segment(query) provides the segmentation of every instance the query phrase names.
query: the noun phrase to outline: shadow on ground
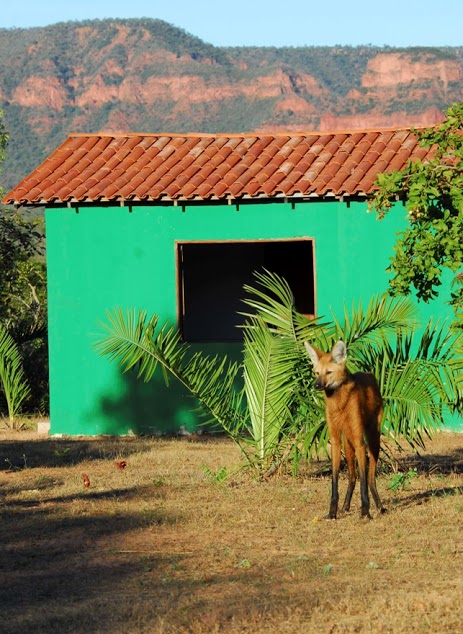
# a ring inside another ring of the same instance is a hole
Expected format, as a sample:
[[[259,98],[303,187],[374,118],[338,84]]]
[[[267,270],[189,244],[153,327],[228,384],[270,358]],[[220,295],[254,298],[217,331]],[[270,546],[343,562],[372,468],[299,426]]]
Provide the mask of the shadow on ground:
[[[0,438],[0,471],[10,471],[21,470],[26,468],[59,467],[76,465],[84,461],[107,459],[125,459],[136,453],[142,453],[151,451],[154,444],[159,443],[160,438],[155,436],[151,437],[108,437],[85,439],[72,437],[64,438],[47,437],[42,439],[38,437],[25,440],[18,433],[18,440]],[[193,440],[197,442],[213,442],[224,437],[218,434],[205,434],[188,436],[163,436],[162,439],[173,438],[187,442]]]
[[[270,581],[264,571],[233,568],[229,574],[193,575],[179,575],[178,571],[194,553],[194,544],[186,543],[184,552],[171,551],[164,546],[157,550],[141,542],[140,550],[133,550],[133,544],[127,547],[126,534],[144,530],[152,534],[170,525],[174,533],[176,524],[183,521],[182,517],[166,514],[161,505],[147,516],[143,509],[143,501],[151,492],[136,488],[112,492],[122,502],[133,495],[140,499],[140,513],[124,513],[122,504],[119,512],[106,515],[99,512],[92,513],[92,502],[99,498],[99,494],[86,495],[89,507],[79,506],[76,515],[72,516],[72,504],[83,496],[67,496],[44,499],[35,507],[12,502],[0,508],[0,535],[2,543],[2,556],[0,560],[0,603],[3,613],[8,615],[8,634],[91,632],[171,632],[186,631],[192,619],[204,619],[204,631],[213,631],[215,623],[233,619],[236,614],[251,614],[290,605],[283,587],[271,596]]]
[[[22,439],[18,433],[18,440],[12,439],[1,439],[0,446],[0,471],[19,470],[26,468],[55,467],[61,467],[65,465],[76,465],[83,461],[113,458],[124,458],[135,453],[150,451],[151,447],[146,438],[141,439],[117,438],[105,438],[100,441],[96,438],[88,440],[72,438],[38,438]]]
[[[53,498],[36,508],[28,508],[21,504],[9,504],[0,511],[2,550],[0,566],[0,604],[4,613],[8,615],[8,630],[10,634],[36,632],[105,631],[105,613],[92,613],[87,609],[97,598],[102,601],[123,593],[125,583],[129,577],[137,572],[139,564],[133,561],[129,563],[117,555],[118,540],[127,531],[145,527],[148,523],[153,526],[176,522],[177,518],[169,517],[162,513],[150,515],[149,519],[143,514],[119,514],[110,516],[81,514],[75,517],[60,516],[56,509],[52,509],[47,503],[72,504],[71,498]],[[134,490],[118,492],[121,497],[138,493]],[[101,552],[104,543],[107,550],[113,544],[114,553]]]
[[[399,459],[399,465],[401,470],[416,469],[417,473],[430,474],[437,474],[448,475],[454,473],[456,474],[463,473],[463,433],[462,436],[462,448],[455,450],[451,453],[438,454],[426,453],[425,452]]]
[[[463,487],[456,486],[454,487],[444,487],[414,494],[413,494],[394,502],[394,506],[403,508],[405,507],[418,506],[428,502],[434,498],[438,498],[463,495]]]

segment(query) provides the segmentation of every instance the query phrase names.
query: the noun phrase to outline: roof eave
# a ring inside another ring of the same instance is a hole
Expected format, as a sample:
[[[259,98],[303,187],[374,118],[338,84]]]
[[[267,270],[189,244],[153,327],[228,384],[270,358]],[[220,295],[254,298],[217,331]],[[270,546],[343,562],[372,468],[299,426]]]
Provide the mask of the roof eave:
[[[328,191],[322,194],[314,192],[308,193],[297,192],[290,194],[279,193],[271,196],[261,193],[253,196],[247,195],[236,197],[229,195],[219,197],[213,196],[207,198],[201,197],[186,197],[182,196],[176,197],[163,196],[156,199],[149,197],[123,197],[91,199],[87,198],[83,199],[70,198],[65,200],[56,198],[52,199],[28,200],[2,200],[3,204],[12,205],[17,208],[22,207],[63,207],[96,206],[102,205],[107,206],[141,206],[170,205],[175,206],[193,204],[211,205],[218,204],[228,205],[245,203],[249,204],[263,202],[293,203],[321,201],[337,201],[344,202],[350,200],[365,200],[372,194],[362,191],[352,193]]]

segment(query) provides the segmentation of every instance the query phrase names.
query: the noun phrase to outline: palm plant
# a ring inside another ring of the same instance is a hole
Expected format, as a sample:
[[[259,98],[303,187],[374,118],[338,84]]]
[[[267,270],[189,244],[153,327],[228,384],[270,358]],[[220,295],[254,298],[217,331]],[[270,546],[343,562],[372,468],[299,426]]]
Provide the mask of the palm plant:
[[[421,335],[417,337],[413,331],[406,333],[399,331],[393,341],[383,339],[378,346],[366,345],[356,351],[352,364],[354,368],[371,370],[378,379],[385,406],[383,433],[399,445],[401,438],[413,447],[418,446],[424,448],[425,437],[431,438],[433,432],[444,426],[447,418],[458,406],[463,389],[463,353],[461,333],[430,321]]]
[[[443,424],[445,404],[453,402],[458,392],[456,385],[461,375],[460,363],[463,359],[454,359],[451,373],[447,364],[455,351],[457,338],[447,335],[445,349],[441,349],[442,332],[428,327],[423,336],[423,341],[413,361],[413,334],[408,335],[406,348],[400,354],[400,347],[391,343],[396,338],[399,345],[403,338],[402,333],[417,326],[416,308],[410,300],[378,296],[372,298],[365,310],[361,304],[352,306],[350,312],[345,307],[342,321],[333,314],[331,321],[320,324],[307,319],[295,311],[291,290],[285,281],[270,273],[255,274],[259,284],[263,289],[245,286],[249,296],[245,301],[266,325],[275,338],[283,338],[296,355],[294,367],[299,369],[290,376],[292,395],[291,409],[293,414],[285,428],[284,441],[293,440],[292,452],[289,457],[297,462],[301,457],[309,458],[312,453],[326,450],[328,439],[324,416],[323,400],[313,388],[312,368],[301,345],[304,341],[311,341],[319,348],[329,350],[338,339],[344,340],[349,348],[350,364],[353,370],[372,371],[378,376],[385,399],[385,432],[398,444],[402,438],[413,445],[423,443],[423,436],[431,434],[432,430]],[[246,313],[250,323],[246,328],[253,328],[253,313]],[[413,373],[419,373],[424,382],[417,384]],[[433,357],[429,354],[433,340]]]
[[[145,312],[128,311],[124,314],[120,309],[108,314],[104,329],[107,335],[96,344],[98,352],[118,361],[125,371],[136,368],[140,377],[149,380],[159,364],[167,382],[169,374],[177,378],[196,398],[203,414],[213,420],[237,442],[248,462],[262,478],[289,464],[297,465],[301,457],[310,458],[313,452],[325,449],[328,441],[322,400],[313,387],[312,368],[303,347],[303,341],[311,341],[319,348],[330,349],[336,340],[343,339],[349,347],[351,369],[373,371],[378,378],[384,396],[386,413],[384,431],[397,442],[402,438],[413,445],[420,443],[444,422],[445,410],[450,410],[463,394],[463,354],[461,334],[430,323],[417,343],[412,331],[416,324],[416,310],[410,300],[374,297],[365,310],[361,305],[344,312],[343,323],[334,314],[332,320],[324,323],[306,318],[295,310],[292,293],[287,283],[274,273],[256,273],[256,286],[246,286],[247,297],[244,301],[250,311],[245,313],[243,364],[229,363],[226,358],[209,358],[197,352],[192,354],[175,329],[166,325],[160,327],[156,315],[148,319]],[[243,388],[236,388],[236,380],[241,372],[244,380]]]
[[[244,385],[244,397],[247,405],[250,442],[254,447],[254,462],[263,476],[268,476],[281,466],[291,462],[297,465],[301,446],[313,435],[309,451],[318,446],[318,441],[323,438],[324,420],[324,409],[308,378],[306,356],[301,354],[302,347],[297,342],[305,338],[312,341],[324,327],[315,320],[310,320],[296,311],[291,289],[285,280],[274,274],[267,272],[263,274],[256,273],[257,286],[253,287],[247,285],[243,288],[248,295],[244,302],[252,311],[245,313],[243,363]]]
[[[9,420],[8,425],[14,429],[15,424],[15,420],[23,402],[30,394],[30,388],[25,377],[22,365],[22,359],[15,341],[5,328],[0,323],[0,388],[5,398],[7,406]]]

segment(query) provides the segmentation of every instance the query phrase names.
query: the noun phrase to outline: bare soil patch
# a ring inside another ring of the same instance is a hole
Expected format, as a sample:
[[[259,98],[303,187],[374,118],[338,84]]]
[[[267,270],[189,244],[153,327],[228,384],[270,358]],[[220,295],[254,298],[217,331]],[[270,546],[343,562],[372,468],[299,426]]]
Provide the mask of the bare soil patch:
[[[260,484],[242,472],[220,483],[205,471],[216,472],[239,465],[240,453],[228,439],[204,436],[191,438],[71,439],[42,438],[30,432],[0,432],[1,555],[0,560],[0,609],[9,634],[36,632],[155,633],[331,633],[374,632],[399,634],[412,632],[455,633],[463,630],[463,434],[440,433],[419,456],[409,451],[399,457],[401,471],[417,473],[395,492],[388,487],[394,474],[379,472],[378,489],[388,512],[369,521],[360,519],[358,487],[354,495],[351,513],[333,521],[324,521],[329,499],[329,464],[321,460],[302,470],[297,478],[279,477]],[[341,479],[341,495],[346,489],[345,473]],[[85,486],[83,474],[89,477],[90,487]]]

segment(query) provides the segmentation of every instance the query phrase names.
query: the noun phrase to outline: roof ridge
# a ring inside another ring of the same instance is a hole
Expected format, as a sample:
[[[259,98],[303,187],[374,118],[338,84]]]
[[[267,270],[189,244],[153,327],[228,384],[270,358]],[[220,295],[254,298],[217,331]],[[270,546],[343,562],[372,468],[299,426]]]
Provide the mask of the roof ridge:
[[[311,136],[338,135],[339,134],[362,134],[388,132],[396,132],[426,129],[427,126],[393,126],[391,127],[376,127],[361,129],[341,129],[319,130],[295,130],[268,132],[261,131],[235,132],[230,133],[224,132],[211,133],[205,132],[187,132],[183,133],[163,131],[157,132],[112,132],[108,131],[90,132],[70,132],[67,137],[109,137],[120,138],[137,136],[150,137],[163,137],[180,138],[184,137],[201,138],[223,138],[274,137]]]

